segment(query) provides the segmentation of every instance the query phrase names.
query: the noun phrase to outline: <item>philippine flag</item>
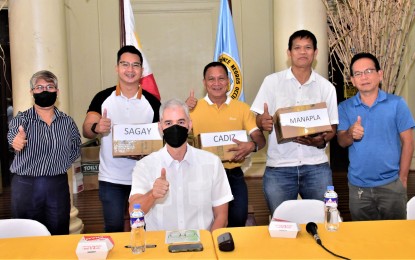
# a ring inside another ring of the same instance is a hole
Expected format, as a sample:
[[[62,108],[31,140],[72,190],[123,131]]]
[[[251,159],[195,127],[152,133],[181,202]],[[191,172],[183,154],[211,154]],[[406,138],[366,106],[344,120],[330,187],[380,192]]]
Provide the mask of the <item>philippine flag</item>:
[[[140,83],[143,89],[147,91],[156,97],[160,100],[161,99],[159,91],[154,77],[149,64],[144,53],[143,53],[141,45],[139,38],[135,32],[135,23],[134,16],[130,0],[124,0],[124,15],[125,29],[126,45],[132,45],[136,47],[141,53],[143,57],[143,74]]]
[[[230,77],[230,84],[228,94],[231,98],[240,100],[245,102],[243,87],[243,81],[241,68],[238,51],[238,48],[235,34],[232,17],[228,3],[228,0],[221,0],[220,12],[219,15],[215,49],[214,60],[222,62],[228,68]]]

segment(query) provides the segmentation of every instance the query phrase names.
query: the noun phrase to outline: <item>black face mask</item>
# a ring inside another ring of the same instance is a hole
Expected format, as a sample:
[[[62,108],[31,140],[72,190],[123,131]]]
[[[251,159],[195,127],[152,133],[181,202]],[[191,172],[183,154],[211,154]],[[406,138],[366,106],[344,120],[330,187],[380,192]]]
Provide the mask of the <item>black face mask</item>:
[[[185,127],[176,124],[163,130],[164,138],[167,144],[174,148],[178,148],[179,147],[187,140],[188,134],[188,129]]]
[[[57,92],[54,92],[44,91],[40,93],[34,93],[33,95],[36,106],[37,105],[41,107],[48,107],[52,106],[56,102],[57,96]]]

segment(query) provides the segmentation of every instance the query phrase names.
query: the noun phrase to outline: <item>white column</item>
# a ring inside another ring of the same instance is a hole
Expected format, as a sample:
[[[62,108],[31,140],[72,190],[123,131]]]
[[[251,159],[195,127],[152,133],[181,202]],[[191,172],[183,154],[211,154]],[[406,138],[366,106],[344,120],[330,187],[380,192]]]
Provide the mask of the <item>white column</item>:
[[[304,29],[310,31],[316,36],[318,53],[313,67],[319,74],[328,79],[328,52],[329,54],[327,27],[327,16],[325,7],[321,0],[274,0],[274,49],[275,71],[279,71],[285,69],[291,65],[287,54],[289,37],[296,31]],[[326,154],[330,157],[330,145],[326,150]]]
[[[328,47],[327,24],[327,17],[325,7],[321,0],[274,0],[274,45],[275,71],[279,71],[285,69],[290,66],[289,58],[287,56],[286,52],[288,48],[288,40],[291,34],[298,30],[304,29],[310,31],[316,36],[317,40],[318,54],[316,58],[316,62],[314,68],[318,73],[327,78],[328,76]]]
[[[9,20],[10,42],[14,113],[26,110],[33,105],[33,97],[29,94],[30,88],[29,80],[34,73],[41,70],[48,70],[54,73],[58,79],[58,84],[60,91],[57,104],[60,110],[68,114],[69,104],[68,67],[65,10],[65,0],[9,0]],[[71,222],[70,229],[71,233],[79,233],[83,222],[77,218],[78,211],[72,204],[71,215]],[[72,190],[71,192],[71,202],[72,200]]]

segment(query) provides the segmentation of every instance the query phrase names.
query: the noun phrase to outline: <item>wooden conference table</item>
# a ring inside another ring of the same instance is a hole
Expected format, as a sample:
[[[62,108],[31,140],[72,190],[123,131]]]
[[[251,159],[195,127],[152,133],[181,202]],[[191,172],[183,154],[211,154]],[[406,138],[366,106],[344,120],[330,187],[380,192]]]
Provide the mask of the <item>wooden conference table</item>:
[[[108,259],[192,259],[338,259],[330,254],[320,247],[305,229],[305,225],[301,225],[301,229],[296,238],[271,238],[268,232],[268,226],[260,226],[236,228],[225,228],[216,230],[212,233],[202,230],[200,232],[204,250],[201,252],[169,253],[165,241],[165,231],[147,232],[147,244],[156,244],[157,248],[148,248],[145,253],[138,255],[132,255],[131,249],[123,247],[129,244],[129,232],[105,234],[111,236],[115,243],[114,247],[108,254]],[[336,254],[353,259],[415,259],[415,220],[399,220],[393,221],[341,222],[338,232],[329,232],[324,229],[324,225],[318,223],[318,232],[324,246]],[[0,259],[77,259],[76,248],[79,241],[83,235],[75,235],[0,239]],[[222,252],[217,249],[217,236],[225,232],[230,232],[235,242],[235,250],[231,252]]]

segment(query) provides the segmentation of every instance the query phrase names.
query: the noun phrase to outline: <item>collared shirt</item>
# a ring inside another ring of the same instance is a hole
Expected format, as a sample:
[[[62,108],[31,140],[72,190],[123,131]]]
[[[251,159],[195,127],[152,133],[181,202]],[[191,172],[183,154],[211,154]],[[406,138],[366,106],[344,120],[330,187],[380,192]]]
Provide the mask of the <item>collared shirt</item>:
[[[210,229],[214,219],[213,211],[213,207],[222,205],[231,201],[233,197],[225,171],[219,158],[213,154],[187,145],[187,151],[183,160],[179,162],[171,157],[167,150],[166,146],[159,150],[138,161],[133,171],[133,176],[132,187],[130,196],[136,194],[145,194],[152,189],[156,179],[160,177],[162,168],[166,168],[166,177],[169,184],[169,191],[165,197],[156,201],[154,205],[145,216],[147,230],[155,230]]]
[[[253,103],[250,109],[258,114],[262,114],[264,109],[264,103],[267,103],[270,115],[274,115],[277,109],[287,107],[325,102],[327,106],[330,123],[331,125],[338,124],[338,115],[336,91],[333,85],[320,75],[312,71],[310,77],[302,86],[294,76],[290,68],[270,75],[265,78]],[[275,129],[273,129],[268,138],[267,165],[271,167],[287,167],[305,165],[314,165],[328,162],[328,158],[324,149],[318,149],[315,147],[303,145],[292,142],[282,144],[278,144],[276,137]]]
[[[80,134],[76,125],[72,118],[60,111],[55,106],[54,111],[54,117],[50,126],[40,118],[34,107],[23,112],[20,112],[11,120],[7,137],[10,145],[12,145],[14,139],[19,131],[19,126],[22,126],[26,134],[27,142],[24,148],[20,151],[15,153],[15,157],[11,166],[10,171],[15,174],[34,177],[45,176],[55,176],[60,174],[64,174],[71,165],[80,155],[80,145],[81,143]]]
[[[362,103],[359,92],[353,97],[344,101],[339,104],[339,109],[340,123],[338,127],[338,131],[348,130],[356,121],[359,115],[361,118],[361,123],[364,130],[364,135],[362,139],[354,142],[348,147],[350,164],[348,170],[348,179],[351,184],[360,187],[375,187],[385,185],[399,178],[401,148],[400,133],[414,127],[415,125],[413,117],[403,98],[395,95],[388,94],[380,89],[377,98],[373,105],[370,107]]]
[[[111,121],[112,127],[115,124],[137,124],[158,122],[159,118],[159,112],[160,102],[156,98],[146,91],[139,88],[137,95],[130,98],[125,97],[122,93],[119,86],[106,89],[96,94],[90,105],[87,113],[97,113],[101,115],[105,108],[107,112],[107,116]],[[113,157],[112,153],[113,149],[113,136],[111,127],[111,131],[101,137],[100,157],[99,176],[99,180],[124,185],[131,185],[131,172],[137,160],[121,157]]]
[[[219,107],[211,101],[207,94],[204,98],[199,100],[196,107],[189,113],[192,120],[193,128],[193,133],[196,138],[201,133],[220,132],[242,130],[246,130],[248,136],[257,129],[255,114],[252,112],[247,104],[238,100],[235,100],[228,97],[225,102]],[[224,162],[224,166],[226,169],[230,169],[241,166],[241,163],[229,162]]]

